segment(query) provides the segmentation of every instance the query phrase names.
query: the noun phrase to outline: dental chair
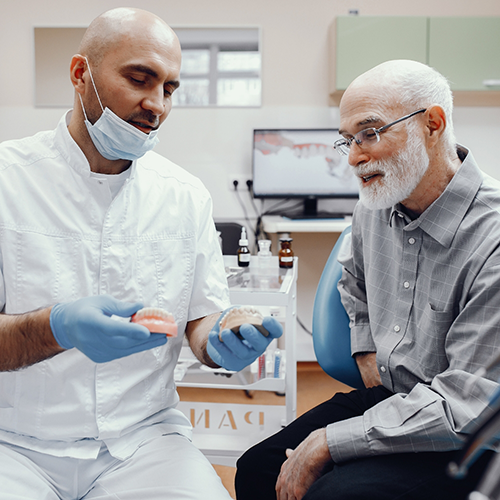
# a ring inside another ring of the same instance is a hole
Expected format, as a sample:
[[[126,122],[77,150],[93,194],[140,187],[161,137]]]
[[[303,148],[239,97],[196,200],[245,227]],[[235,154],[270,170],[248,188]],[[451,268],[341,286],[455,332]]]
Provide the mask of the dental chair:
[[[319,364],[325,372],[333,378],[351,387],[358,389],[364,387],[359,370],[355,361],[351,354],[351,348],[349,318],[341,302],[337,285],[342,273],[342,266],[337,260],[340,248],[345,239],[351,232],[350,225],[339,237],[331,253],[325,266],[318,285],[313,308],[312,332],[314,349]]]

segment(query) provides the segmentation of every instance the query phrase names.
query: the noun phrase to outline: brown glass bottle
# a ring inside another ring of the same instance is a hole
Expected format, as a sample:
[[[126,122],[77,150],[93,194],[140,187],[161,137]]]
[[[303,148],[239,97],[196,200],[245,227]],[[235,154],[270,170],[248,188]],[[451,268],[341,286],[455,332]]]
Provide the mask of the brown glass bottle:
[[[279,268],[293,268],[293,259],[294,255],[293,251],[291,247],[292,238],[288,237],[280,237],[280,249],[278,254],[279,258]]]

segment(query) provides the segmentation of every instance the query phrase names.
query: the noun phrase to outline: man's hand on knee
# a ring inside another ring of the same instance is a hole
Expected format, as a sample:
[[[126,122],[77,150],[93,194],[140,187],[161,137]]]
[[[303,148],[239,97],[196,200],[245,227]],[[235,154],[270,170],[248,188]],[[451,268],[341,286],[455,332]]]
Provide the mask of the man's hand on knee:
[[[310,487],[320,476],[323,469],[328,462],[332,460],[327,444],[326,433],[326,428],[313,431],[295,450],[286,449],[287,459],[283,464],[276,484],[277,500],[300,500],[305,494]]]

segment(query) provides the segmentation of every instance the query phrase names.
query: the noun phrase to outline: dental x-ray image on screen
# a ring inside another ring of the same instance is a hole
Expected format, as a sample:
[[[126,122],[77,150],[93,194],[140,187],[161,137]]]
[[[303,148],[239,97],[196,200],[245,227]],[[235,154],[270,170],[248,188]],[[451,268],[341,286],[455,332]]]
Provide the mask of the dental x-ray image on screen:
[[[347,157],[342,157],[333,149],[333,144],[340,136],[336,128],[329,129],[254,129],[253,148],[253,190],[255,198],[280,198],[295,197],[313,200],[320,198],[356,198],[359,192],[358,182],[347,162]]]

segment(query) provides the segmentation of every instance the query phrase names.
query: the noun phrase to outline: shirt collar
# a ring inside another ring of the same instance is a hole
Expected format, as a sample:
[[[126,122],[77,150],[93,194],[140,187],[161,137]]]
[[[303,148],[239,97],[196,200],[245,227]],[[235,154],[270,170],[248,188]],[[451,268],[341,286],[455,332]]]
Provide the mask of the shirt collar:
[[[69,110],[62,117],[55,131],[55,146],[61,155],[66,161],[70,167],[83,177],[89,178],[92,173],[87,159],[83,152],[70,134],[68,128],[73,110]],[[136,161],[133,161],[130,169],[130,181],[134,177],[136,168]]]
[[[484,179],[483,175],[470,152],[461,146],[457,146],[465,156],[464,160],[441,196],[436,200],[415,220],[411,220],[404,212],[400,204],[393,207],[389,223],[393,225],[394,217],[403,218],[406,224],[404,231],[410,231],[420,228],[444,247],[449,247],[463,219],[475,197]]]

